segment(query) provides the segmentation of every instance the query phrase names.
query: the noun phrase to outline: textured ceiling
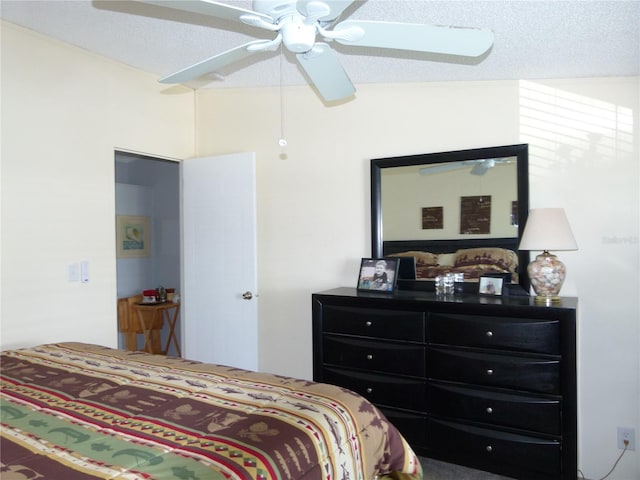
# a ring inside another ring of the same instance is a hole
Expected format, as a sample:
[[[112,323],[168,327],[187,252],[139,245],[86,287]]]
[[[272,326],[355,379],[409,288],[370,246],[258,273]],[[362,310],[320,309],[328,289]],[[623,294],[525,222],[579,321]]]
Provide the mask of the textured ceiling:
[[[356,2],[346,10],[341,18],[393,21],[490,28],[495,34],[494,46],[486,55],[474,60],[443,56],[334,45],[344,67],[354,84],[467,80],[529,79],[640,75],[640,1],[530,1],[524,0],[462,1],[422,1],[370,0]],[[270,32],[232,22],[130,1],[77,0],[73,1],[24,1],[2,0],[0,14],[3,19],[162,77],[218,53],[255,39],[273,38]],[[226,69],[219,78],[210,77],[197,86],[222,87],[272,86],[280,84],[291,85],[307,83],[292,55],[287,53],[281,63],[279,52],[268,52]],[[227,1],[234,6],[251,9],[251,1]]]

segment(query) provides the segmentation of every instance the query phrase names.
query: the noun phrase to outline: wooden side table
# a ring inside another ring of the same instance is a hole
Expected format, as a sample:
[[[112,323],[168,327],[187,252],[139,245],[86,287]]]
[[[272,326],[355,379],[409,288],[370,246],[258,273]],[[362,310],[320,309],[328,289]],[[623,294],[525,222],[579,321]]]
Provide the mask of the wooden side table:
[[[153,304],[136,303],[132,306],[137,315],[140,329],[144,335],[144,350],[149,353],[166,355],[172,342],[176,349],[178,356],[182,357],[180,347],[175,334],[175,329],[180,309],[180,303],[166,302]],[[169,333],[166,344],[162,349],[158,326],[158,324],[163,325],[164,319],[167,320],[169,327]]]

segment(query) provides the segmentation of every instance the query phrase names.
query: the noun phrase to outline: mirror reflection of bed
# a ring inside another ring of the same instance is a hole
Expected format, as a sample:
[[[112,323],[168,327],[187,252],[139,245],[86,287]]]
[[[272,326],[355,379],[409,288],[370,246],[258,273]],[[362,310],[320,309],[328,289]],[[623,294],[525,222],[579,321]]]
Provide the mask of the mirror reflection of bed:
[[[411,281],[401,277],[399,289],[431,290],[436,276],[448,273],[464,273],[465,282],[473,284],[467,290],[477,289],[478,278],[486,274],[505,274],[512,290],[528,291],[529,285],[528,277],[522,273],[529,261],[528,252],[517,251],[528,212],[528,145],[515,145],[376,159],[371,161],[372,253],[374,257],[390,256],[413,257],[416,263],[416,279]]]
[[[488,242],[483,240],[469,241],[446,241],[418,242],[392,241],[384,243],[385,257],[407,257],[415,259],[415,280],[434,280],[436,276],[440,276],[449,273],[463,273],[466,281],[477,282],[482,275],[505,274],[507,282],[519,283],[519,270],[517,250],[517,239],[492,239]],[[490,242],[490,246],[485,245]],[[407,276],[401,278],[411,278]]]

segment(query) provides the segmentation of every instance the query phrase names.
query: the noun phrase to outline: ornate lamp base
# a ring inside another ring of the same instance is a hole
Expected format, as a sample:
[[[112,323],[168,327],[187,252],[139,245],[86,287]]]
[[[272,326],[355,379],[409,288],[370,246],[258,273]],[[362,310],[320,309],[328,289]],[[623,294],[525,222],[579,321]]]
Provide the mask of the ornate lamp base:
[[[542,254],[536,256],[536,259],[529,264],[527,269],[531,282],[531,284],[537,296],[536,303],[552,303],[560,300],[559,293],[565,279],[566,273],[565,265],[554,255],[545,250]]]

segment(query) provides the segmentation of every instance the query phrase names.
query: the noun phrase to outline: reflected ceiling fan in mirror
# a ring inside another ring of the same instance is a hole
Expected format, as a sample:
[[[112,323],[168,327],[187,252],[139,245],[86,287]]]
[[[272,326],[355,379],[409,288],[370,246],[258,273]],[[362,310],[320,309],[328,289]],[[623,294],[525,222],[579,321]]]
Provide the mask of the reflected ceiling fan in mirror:
[[[479,57],[493,45],[493,32],[488,29],[407,23],[357,20],[336,21],[355,0],[253,0],[253,11],[210,0],[137,0],[144,3],[230,20],[274,32],[275,37],[271,40],[254,40],[208,58],[161,79],[160,83],[184,83],[210,73],[218,72],[221,68],[265,51],[274,51],[282,44],[295,55],[299,64],[322,98],[328,102],[346,99],[354,95],[355,88],[340,62],[336,51],[329,45],[333,41],[343,45],[420,52],[469,57]],[[317,41],[318,36],[325,41]]]
[[[421,175],[429,175],[449,171],[463,169],[471,167],[469,173],[475,175],[483,175],[490,169],[498,165],[514,163],[515,160],[511,158],[490,158],[488,159],[480,159],[464,161],[456,163],[450,163],[436,164],[421,168],[418,173]]]

